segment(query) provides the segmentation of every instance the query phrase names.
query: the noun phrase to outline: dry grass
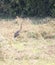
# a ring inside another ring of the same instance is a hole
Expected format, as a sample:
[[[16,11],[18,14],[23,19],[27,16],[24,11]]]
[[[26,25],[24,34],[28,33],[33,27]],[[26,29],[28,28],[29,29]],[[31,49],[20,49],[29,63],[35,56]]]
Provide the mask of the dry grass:
[[[43,64],[48,65],[55,65],[55,20],[53,20],[51,19],[48,23],[40,24],[36,24],[36,25],[31,22],[33,21],[28,18],[24,19],[20,18],[17,17],[17,19],[11,20],[1,20],[0,25],[0,35],[1,33],[0,37],[2,34],[2,39],[4,40],[0,41],[0,65],[45,65]],[[19,29],[21,22],[23,22],[23,26],[20,34],[15,40],[14,38],[14,33]],[[6,42],[3,42],[4,41]]]

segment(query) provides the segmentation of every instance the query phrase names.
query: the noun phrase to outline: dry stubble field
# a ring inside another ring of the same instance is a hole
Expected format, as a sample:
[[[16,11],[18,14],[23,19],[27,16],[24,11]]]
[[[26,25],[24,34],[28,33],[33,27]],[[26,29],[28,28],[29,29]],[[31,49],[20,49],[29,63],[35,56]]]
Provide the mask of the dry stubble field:
[[[20,18],[16,19],[10,20],[1,19],[0,22],[0,65],[55,65],[55,19],[50,19],[48,20],[44,19],[40,20],[42,19],[38,20],[33,20],[33,18],[31,19],[27,18],[25,19]],[[23,22],[22,29],[19,36],[15,39],[14,38],[14,34],[18,29],[19,31],[20,25],[23,20]],[[38,22],[43,21],[46,23],[44,23],[34,24],[33,21],[37,22],[40,21]],[[19,22],[16,22],[17,21]]]

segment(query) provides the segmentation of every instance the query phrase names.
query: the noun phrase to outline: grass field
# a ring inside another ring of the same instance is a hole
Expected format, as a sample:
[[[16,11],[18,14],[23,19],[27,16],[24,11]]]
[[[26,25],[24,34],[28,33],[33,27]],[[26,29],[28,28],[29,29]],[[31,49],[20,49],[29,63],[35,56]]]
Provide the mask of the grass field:
[[[2,19],[0,21],[0,65],[55,65],[55,19],[50,18],[52,19],[45,18],[41,19],[26,18],[22,19],[23,18],[18,18],[16,19],[12,19],[10,20],[6,19],[8,20]],[[18,29],[19,31],[20,25],[23,20],[23,22],[22,29],[19,36],[18,37],[14,39],[14,34]]]

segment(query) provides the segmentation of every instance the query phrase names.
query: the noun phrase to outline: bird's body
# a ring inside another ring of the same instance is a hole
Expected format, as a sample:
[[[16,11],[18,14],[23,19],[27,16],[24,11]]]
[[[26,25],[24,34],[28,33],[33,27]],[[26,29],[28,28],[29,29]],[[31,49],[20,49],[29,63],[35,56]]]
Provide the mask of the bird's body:
[[[15,32],[14,37],[15,38],[19,35],[20,31],[19,30]]]

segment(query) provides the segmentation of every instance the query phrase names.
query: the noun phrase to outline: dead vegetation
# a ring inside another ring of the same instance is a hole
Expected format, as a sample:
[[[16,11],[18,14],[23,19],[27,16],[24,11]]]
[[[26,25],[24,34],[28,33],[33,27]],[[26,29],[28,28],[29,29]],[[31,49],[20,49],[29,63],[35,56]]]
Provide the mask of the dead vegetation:
[[[35,64],[41,65],[45,65],[43,64],[49,65],[47,64],[51,65],[54,65],[55,63],[54,59],[55,61],[55,20],[51,20],[53,19],[49,20],[51,21],[47,20],[48,22],[47,23],[39,24],[33,24],[32,20],[28,18],[24,19],[26,18],[22,19],[24,18],[16,18],[18,19],[10,20],[1,20],[0,25],[0,35],[1,33],[0,38],[0,60],[2,65],[4,64],[3,63],[5,64],[4,65],[25,65],[23,64],[28,65],[37,65]],[[16,32],[19,28],[22,21],[24,22],[23,25],[22,29],[19,36],[15,39],[14,40],[14,36],[15,30]],[[6,62],[1,62],[4,61]]]

